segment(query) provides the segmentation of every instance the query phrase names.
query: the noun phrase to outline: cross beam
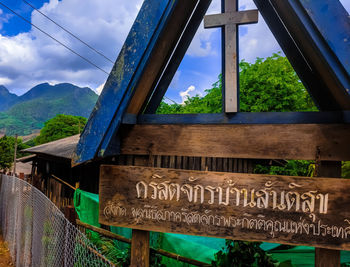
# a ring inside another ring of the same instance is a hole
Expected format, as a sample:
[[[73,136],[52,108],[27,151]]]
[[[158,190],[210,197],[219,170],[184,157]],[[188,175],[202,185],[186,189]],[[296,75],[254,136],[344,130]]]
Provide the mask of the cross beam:
[[[223,79],[224,111],[227,113],[234,112],[238,112],[238,35],[237,25],[256,23],[258,22],[258,10],[238,11],[237,8],[237,0],[222,0],[224,7],[224,13],[220,14],[208,15],[204,17],[204,28],[211,28],[224,26],[224,30],[223,37],[224,41],[223,54],[223,61],[224,71]]]

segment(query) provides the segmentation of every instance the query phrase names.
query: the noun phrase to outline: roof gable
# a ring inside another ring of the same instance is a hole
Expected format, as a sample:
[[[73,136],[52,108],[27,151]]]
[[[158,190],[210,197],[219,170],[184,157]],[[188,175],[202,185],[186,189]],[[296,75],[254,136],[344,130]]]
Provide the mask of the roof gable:
[[[153,113],[162,99],[211,1],[207,0],[194,1],[182,0],[145,0],[125,42],[78,143],[72,164],[77,164],[91,160],[95,158],[116,154],[119,148],[118,130],[125,114]],[[338,1],[330,0],[314,1],[300,0],[288,0],[284,1],[274,0],[254,0],[259,10],[301,79],[316,103],[323,110],[350,110],[350,76],[349,67],[350,49],[348,43],[339,44],[339,40],[344,36],[350,36],[350,20],[345,10]],[[341,27],[341,31],[336,33],[332,29],[337,26]],[[329,30],[326,25],[332,25]]]

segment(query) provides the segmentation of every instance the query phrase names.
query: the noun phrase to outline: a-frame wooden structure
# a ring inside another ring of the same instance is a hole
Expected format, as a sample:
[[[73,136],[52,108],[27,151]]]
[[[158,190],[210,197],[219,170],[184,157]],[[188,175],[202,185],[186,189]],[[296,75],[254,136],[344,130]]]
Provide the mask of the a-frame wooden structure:
[[[137,165],[163,167],[165,161],[165,167],[184,168],[183,157],[191,157],[198,170],[205,170],[206,160],[213,157],[228,159],[303,159],[316,161],[318,176],[340,177],[340,161],[350,160],[350,61],[350,28],[349,15],[338,1],[330,0],[315,1],[299,0],[253,0],[296,71],[321,111],[316,112],[260,113],[239,113],[168,115],[158,115],[154,114],[168,87],[211,1],[207,0],[190,1],[186,0],[145,0],[128,36],[95,107],[81,136],[72,165],[82,164],[89,161],[117,155],[133,155],[132,164]],[[316,254],[316,265],[321,266],[336,266],[339,261],[339,251],[320,248]],[[135,257],[147,251],[147,232],[135,231],[135,240],[143,240],[134,251],[133,262],[147,262],[147,258]],[[228,160],[222,171],[234,171]],[[231,89],[226,86],[223,96]],[[349,207],[344,207],[346,213],[349,213]],[[225,0],[223,6],[227,5],[230,0]]]

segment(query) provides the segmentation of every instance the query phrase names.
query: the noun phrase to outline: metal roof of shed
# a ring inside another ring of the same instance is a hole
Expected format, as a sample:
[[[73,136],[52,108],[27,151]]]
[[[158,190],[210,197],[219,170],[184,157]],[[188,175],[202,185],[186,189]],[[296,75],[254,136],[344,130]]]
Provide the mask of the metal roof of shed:
[[[66,159],[72,159],[72,156],[80,137],[80,134],[54,141],[26,149],[25,149],[21,151],[36,154],[43,154]]]

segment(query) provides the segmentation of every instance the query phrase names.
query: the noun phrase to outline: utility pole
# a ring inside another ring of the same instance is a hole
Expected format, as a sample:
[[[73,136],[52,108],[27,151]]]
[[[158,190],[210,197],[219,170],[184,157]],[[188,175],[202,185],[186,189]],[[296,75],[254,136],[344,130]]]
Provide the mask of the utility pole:
[[[15,141],[14,154],[14,166],[13,171],[15,177],[16,175],[16,161],[17,147],[17,140],[18,136],[16,133],[15,137]]]

